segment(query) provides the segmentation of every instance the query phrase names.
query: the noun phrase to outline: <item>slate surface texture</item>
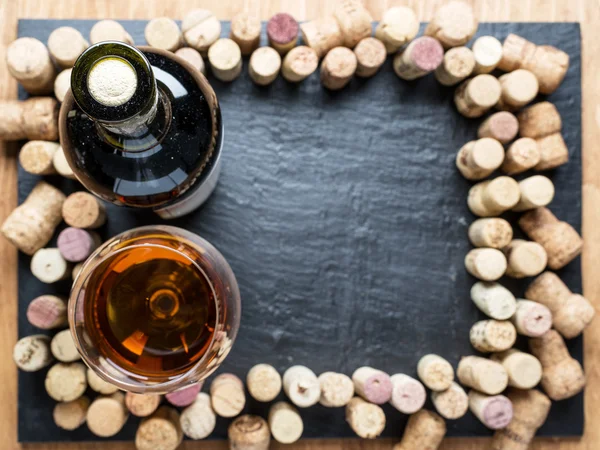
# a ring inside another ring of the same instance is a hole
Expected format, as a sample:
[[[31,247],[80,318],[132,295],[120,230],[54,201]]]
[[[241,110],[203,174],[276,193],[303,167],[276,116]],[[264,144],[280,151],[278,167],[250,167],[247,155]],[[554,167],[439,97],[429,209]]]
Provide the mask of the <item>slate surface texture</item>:
[[[236,344],[221,370],[244,376],[252,364],[271,363],[281,371],[294,364],[305,364],[318,373],[329,370],[351,374],[358,366],[371,365],[392,374],[401,372],[415,376],[417,360],[427,352],[444,355],[456,366],[461,355],[473,354],[467,331],[482,315],[468,298],[473,279],[464,271],[463,258],[470,248],[466,228],[474,220],[465,202],[470,183],[461,177],[453,164],[457,150],[475,137],[480,120],[468,120],[457,113],[452,102],[453,90],[440,86],[432,76],[409,83],[396,78],[389,58],[379,74],[368,80],[355,79],[341,92],[329,92],[321,87],[318,72],[297,86],[280,79],[265,89],[252,84],[247,74],[247,59],[242,77],[229,85],[209,77],[221,102],[225,127],[222,176],[214,195],[200,211],[170,223],[200,234],[223,252],[237,276],[243,300],[242,325]],[[581,229],[581,102],[580,27],[571,23],[483,23],[477,35],[491,34],[502,40],[512,31],[537,43],[555,45],[570,54],[571,65],[564,83],[549,99],[555,103],[563,117],[563,132],[572,157],[569,164],[550,173],[558,191],[551,207],[558,217]],[[46,370],[36,373],[19,373],[19,440],[24,442],[98,440],[83,426],[73,432],[59,430],[52,421],[53,402],[46,394],[43,382]],[[305,423],[304,438],[333,438],[354,436],[344,419],[344,409],[332,410],[317,406],[301,412]],[[583,395],[554,404],[549,419],[539,433],[546,436],[581,436],[583,429]],[[27,321],[24,313],[30,300],[43,293],[68,293],[69,283],[47,287],[36,280],[29,272],[29,256],[19,255],[19,335],[38,333]],[[74,20],[20,20],[18,36],[33,36],[45,42],[54,28],[68,24],[88,35],[94,21]],[[105,238],[135,226],[161,222],[155,215],[110,207],[108,223],[101,231]],[[491,434],[471,414],[448,424],[448,436],[482,436]],[[383,436],[401,436],[407,417],[386,405],[388,423]],[[581,271],[578,259],[559,273],[572,290],[581,293]],[[19,201],[23,201],[38,179],[19,170]],[[144,21],[124,21],[124,25],[138,44],[144,44]],[[114,440],[132,440],[139,421],[132,417]],[[249,400],[246,411],[266,416],[268,407]],[[582,338],[567,343],[574,357],[582,359]],[[213,438],[225,439],[228,421],[220,419]],[[527,283],[505,280],[516,295],[521,296]],[[67,191],[78,188],[74,182],[50,178]],[[228,35],[229,24],[224,22],[223,35]]]

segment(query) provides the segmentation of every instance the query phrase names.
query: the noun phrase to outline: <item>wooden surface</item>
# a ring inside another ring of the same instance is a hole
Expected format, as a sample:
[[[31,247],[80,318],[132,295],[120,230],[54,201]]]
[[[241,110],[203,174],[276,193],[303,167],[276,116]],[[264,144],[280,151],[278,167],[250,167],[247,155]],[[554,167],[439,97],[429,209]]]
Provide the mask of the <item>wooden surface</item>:
[[[600,184],[600,86],[597,81],[597,75],[600,70],[600,4],[593,0],[474,0],[473,5],[480,21],[577,21],[582,22],[583,122],[583,231],[585,242],[583,261],[584,295],[596,305],[600,305],[600,277],[596,276],[595,270],[600,264]],[[6,46],[15,38],[17,18],[98,18],[147,19],[163,15],[180,18],[193,7],[209,7],[222,19],[228,19],[239,10],[246,8],[259,12],[263,20],[280,11],[286,11],[301,19],[310,19],[331,12],[334,2],[329,0],[180,0],[169,2],[161,0],[0,0],[0,29],[3,37],[0,46],[0,60],[4,62]],[[0,390],[0,448],[7,450],[21,448],[16,442],[17,399],[16,368],[11,360],[12,348],[16,339],[16,301],[17,295],[16,250],[4,240],[0,238],[0,271],[4,276],[0,284]],[[596,322],[586,333],[586,371],[589,383],[586,392],[586,432],[582,440],[536,440],[532,450],[597,450],[600,439],[600,362],[600,335],[600,325]],[[0,222],[4,219],[16,205],[16,159],[17,149],[15,145],[0,143],[0,183],[3,188],[0,197]],[[304,441],[286,448],[307,450],[318,449],[376,450],[391,449],[392,443],[388,441],[370,442],[352,440],[348,441]],[[367,5],[376,20],[388,7],[404,4],[414,8],[421,20],[428,20],[441,1],[429,0],[366,0]],[[24,447],[46,450],[105,449],[117,450],[134,449],[133,443],[100,443],[87,445],[75,444],[29,445]],[[442,446],[441,450],[482,450],[488,447],[487,440],[447,439]],[[0,73],[0,96],[3,100],[16,98],[16,85],[4,68]],[[182,449],[204,448],[208,450],[228,448],[224,443],[190,443],[183,444]]]

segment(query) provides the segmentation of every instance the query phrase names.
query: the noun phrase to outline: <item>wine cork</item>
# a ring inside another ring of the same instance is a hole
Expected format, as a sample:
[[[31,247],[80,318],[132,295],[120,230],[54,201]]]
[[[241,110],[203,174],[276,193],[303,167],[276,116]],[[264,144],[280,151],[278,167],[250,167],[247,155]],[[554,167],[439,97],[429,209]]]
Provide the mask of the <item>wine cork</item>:
[[[128,418],[128,412],[124,403],[120,396],[112,395],[114,396],[101,396],[96,398],[91,404],[88,409],[86,419],[89,430],[95,435],[101,437],[110,437],[115,435],[122,429]]]
[[[252,53],[249,64],[249,74],[251,79],[257,84],[263,86],[271,84],[277,77],[280,71],[282,62],[281,57],[277,51],[270,47],[261,47]]]
[[[333,408],[346,406],[353,397],[354,395],[354,384],[351,378],[344,374],[331,372],[326,372],[319,375],[318,379],[321,391],[321,396],[319,401],[322,406]]]
[[[479,183],[475,185],[469,190],[468,201],[468,206],[472,213],[478,216],[483,217],[497,216],[508,210],[512,209],[518,202],[520,198],[520,191],[518,183],[512,178],[505,176],[501,176],[492,180]]]
[[[390,400],[390,404],[399,411],[405,414],[413,414],[422,408],[426,400],[426,392],[424,386],[417,380],[404,374],[396,374],[391,377],[392,386],[393,386]]]
[[[350,48],[354,48],[357,43],[362,39],[371,35],[372,31],[372,18],[370,14],[363,4],[362,0],[341,0],[336,3],[334,11],[334,15],[339,25],[344,41],[343,45]]]
[[[530,284],[525,293],[525,297],[529,300],[537,302],[545,306],[551,311],[554,328],[566,338],[570,339],[580,334],[590,323],[595,315],[595,310],[591,303],[581,295],[572,293],[557,275],[551,272],[546,272],[539,276]]]
[[[553,93],[563,81],[569,66],[569,56],[564,52],[552,46],[537,46],[521,37],[514,34],[509,34],[505,40],[503,46],[503,56],[498,66],[502,71],[511,72],[522,68],[530,71],[537,77],[539,84],[539,92],[547,95]]]
[[[33,140],[41,140],[54,141],[58,140],[58,103],[56,99],[52,97],[37,97],[22,101],[0,101],[0,139],[9,141],[26,139]]]
[[[387,55],[385,47],[381,41],[375,38],[368,37],[361,40],[354,49],[354,53],[356,57],[357,63],[356,75],[365,78],[371,77],[377,73],[385,61]]]
[[[127,392],[125,398],[125,404],[130,413],[138,417],[145,417],[149,416],[156,411],[161,401],[161,396],[154,394],[138,394],[130,392]],[[88,380],[90,379],[88,375]]]
[[[87,377],[87,381],[89,386],[93,391],[106,395],[110,395],[115,393],[118,391],[118,387],[104,380],[97,375],[92,369],[88,368],[86,373]]]
[[[536,141],[540,150],[540,160],[534,168],[539,171],[548,170],[556,168],[567,163],[569,159],[569,152],[561,133],[555,133],[536,139]]]
[[[246,382],[247,387],[250,394],[255,400],[262,402],[269,402],[275,399],[279,394],[282,388],[282,380],[280,375],[276,369],[272,366],[267,364],[258,364],[251,368],[247,375]]]
[[[433,391],[443,391],[449,388],[454,380],[454,370],[451,364],[446,360],[440,356],[433,354],[428,354],[420,358],[418,363],[417,370],[418,375],[423,384]]]
[[[542,207],[528,211],[520,218],[519,223],[522,230],[533,240],[543,246],[547,253],[548,257],[548,266],[554,270],[558,270],[566,265],[581,254],[583,243],[582,239],[575,229],[570,225],[563,221],[559,221],[549,209]]]
[[[319,58],[324,57],[331,49],[344,45],[344,39],[340,28],[337,21],[332,15],[328,17],[321,18],[300,24],[300,28],[302,39],[307,46],[313,49]]]
[[[442,63],[444,56],[443,48],[437,40],[424,36],[414,40],[403,50],[396,55],[393,60],[393,64],[394,70],[397,76],[405,80],[413,80],[424,76],[436,70],[438,66]]]
[[[475,323],[470,330],[470,342],[475,349],[483,353],[498,352],[507,350],[513,346],[516,340],[517,334],[514,326],[510,321],[484,320]]]
[[[286,13],[279,13],[270,18],[267,24],[267,35],[269,43],[279,54],[283,56],[296,46],[299,29],[299,25],[295,18]]]
[[[180,423],[184,434],[188,437],[195,440],[208,438],[213,431],[216,425],[216,416],[212,408],[210,397],[207,393],[199,393],[197,397],[193,403],[182,411],[180,419]]]
[[[145,38],[148,44],[153,47],[173,52],[180,48],[183,44],[183,37],[178,25],[175,21],[167,17],[159,17],[149,21],[145,28],[144,33]]]
[[[162,406],[151,416],[142,420],[137,430],[135,438],[136,450],[176,450],[182,442],[183,438],[183,434],[180,422],[180,415],[175,409],[167,406]]]
[[[465,415],[469,408],[469,402],[467,394],[461,386],[455,382],[452,382],[449,388],[443,391],[433,391],[431,395],[434,406],[439,414],[446,419],[451,420],[457,420]]]
[[[22,148],[19,154],[19,161],[24,170],[29,173],[36,175],[48,175],[56,173],[53,163],[53,156],[60,147],[58,143],[46,141],[33,140],[26,143]]]
[[[182,26],[183,38],[188,45],[198,51],[204,56],[212,44],[213,44],[219,39],[221,32],[221,23],[213,13],[205,9],[194,9],[185,16],[182,21]]]
[[[458,111],[462,115],[468,118],[475,118],[480,117],[498,103],[501,95],[501,89],[500,82],[494,76],[487,74],[481,74],[465,81],[455,90],[454,101]]]
[[[74,175],[73,171],[67,161],[62,147],[59,147],[54,154],[52,162],[56,172],[64,177],[71,179],[76,180],[76,176]]]
[[[74,28],[70,27],[59,27],[52,32],[48,39],[48,50],[58,65],[64,68],[69,68],[74,66],[75,62],[82,52],[88,48],[89,44],[80,32]]]
[[[203,382],[198,382],[172,392],[166,394],[165,397],[168,402],[174,406],[179,407],[185,407],[191,405],[196,399],[203,386]]]
[[[506,275],[515,278],[521,278],[537,276],[545,269],[548,260],[546,252],[542,246],[538,243],[519,239],[514,239],[508,246],[503,249],[508,263]]]
[[[38,40],[30,37],[26,37],[17,39],[10,44],[6,50],[6,65],[11,75],[22,85],[25,90],[31,94],[36,95],[48,94],[52,92],[56,71],[53,64],[48,50],[44,44]]]
[[[43,335],[31,335],[18,340],[13,350],[13,359],[18,368],[24,371],[29,372],[37,371],[47,366],[54,360],[50,350],[50,337]]]
[[[529,450],[529,445],[536,433],[538,428],[545,422],[551,407],[551,401],[547,396],[536,390],[528,390],[510,389],[507,395],[513,406],[513,418],[510,424],[504,429],[496,431],[493,438],[491,446],[491,450]]]
[[[121,24],[113,20],[99,20],[92,28],[90,31],[90,42],[94,44],[105,41],[117,41],[124,42],[130,45],[134,45],[133,37],[128,33]]]
[[[243,382],[236,376],[227,372],[216,377],[213,381],[210,387],[210,393],[213,411],[219,416],[229,418],[239,415],[243,409],[246,401]]]
[[[552,313],[548,307],[540,303],[528,300],[520,299],[517,302],[517,308],[515,314],[511,319],[516,328],[518,333],[530,337],[539,337],[546,333],[552,326],[553,320]]]
[[[505,256],[500,250],[488,248],[480,248],[476,249],[472,249],[465,257],[465,265],[466,269],[470,274],[479,279],[485,281],[494,281],[499,279],[505,274],[507,267],[507,262]]]
[[[584,389],[586,381],[582,366],[578,361],[571,357],[561,335],[556,330],[550,330],[545,334],[538,338],[530,338],[529,343],[530,349],[533,355],[539,359],[543,369],[541,384],[547,395],[553,400],[557,401],[566,399],[574,396]]]
[[[475,40],[472,47],[475,63],[474,74],[486,74],[492,72],[498,65],[502,57],[502,43],[496,38],[492,36],[481,36]]]
[[[296,83],[302,81],[312,74],[318,68],[319,59],[316,52],[312,48],[305,46],[298,46],[291,50],[284,58],[281,71],[282,75],[287,81]]]
[[[208,57],[213,75],[218,79],[224,82],[231,82],[241,74],[242,66],[241,52],[239,46],[232,40],[227,38],[223,38],[216,41],[208,50]]]
[[[507,320],[513,316],[516,310],[516,300],[513,294],[507,289],[497,282],[477,282],[472,287],[470,292],[472,300],[481,311],[492,319],[501,320]]]
[[[53,411],[53,420],[58,427],[62,429],[71,431],[80,427],[86,420],[87,411],[91,402],[88,397],[82,396],[75,400],[67,402],[61,402],[56,404]]]
[[[328,52],[322,62],[320,75],[322,84],[327,88],[331,90],[339,90],[346,86],[351,80],[357,69],[357,57],[353,51],[345,47],[337,47]]]
[[[81,358],[69,329],[66,329],[56,334],[51,341],[51,351],[54,357],[59,361],[67,363],[76,361]]]
[[[481,218],[473,222],[469,227],[468,234],[470,242],[476,247],[486,247],[498,249],[501,249],[507,246],[511,241],[513,237],[513,229],[509,222],[501,218]]]
[[[401,6],[391,8],[384,12],[382,17],[376,29],[375,34],[376,38],[380,40],[384,45],[388,54],[396,53],[402,47],[414,39],[418,33],[419,29],[419,22],[412,8]]]
[[[491,356],[492,360],[499,362],[503,365],[507,372],[508,376],[508,385],[520,389],[530,389],[536,386],[540,383],[542,376],[542,368],[541,364],[537,358],[530,354],[513,349],[504,352],[495,354]]]
[[[504,148],[500,142],[491,138],[482,138],[475,141],[471,141],[465,144],[459,151],[456,158],[456,165],[458,169],[465,178],[471,180],[480,180],[486,178],[502,165],[504,158]]]
[[[540,149],[537,142],[533,139],[529,138],[520,138],[511,144],[506,152],[504,162],[501,168],[502,171],[508,175],[515,175],[526,171],[534,167],[540,162],[541,156]]]
[[[204,75],[206,75],[206,67],[203,59],[201,54],[196,50],[190,47],[184,47],[177,50],[174,54],[182,58],[189,63],[198,71]]]
[[[62,215],[66,223],[71,227],[89,229],[95,229],[101,227],[106,221],[106,213],[104,205],[97,198],[86,192],[80,191],[69,195],[62,206]]]
[[[83,395],[87,387],[86,376],[86,368],[84,364],[80,363],[72,363],[68,364],[62,363],[57,363],[51,367],[46,376],[45,381],[45,388],[50,397],[57,401],[71,401],[76,399]]]
[[[548,204],[553,200],[555,191],[554,185],[550,179],[544,176],[536,175],[525,179],[519,182],[519,185],[521,193],[520,202],[512,209],[515,211],[523,211],[549,205]]]
[[[59,102],[63,102],[66,95],[70,88],[72,68],[61,71],[55,78],[53,88],[55,97],[57,98]]]
[[[377,404],[382,404],[387,403],[390,399],[392,394],[393,386],[389,375],[379,370],[365,366],[354,371],[352,378],[356,394],[357,394],[369,402]]]
[[[317,376],[307,367],[297,365],[291,367],[286,370],[283,376],[283,388],[285,393],[294,405],[303,408],[309,407],[314,405],[319,401],[321,393],[320,386]]]
[[[437,450],[441,444],[447,430],[445,422],[438,414],[427,410],[422,410],[409,417],[401,442],[394,446],[392,450]]]
[[[54,295],[42,295],[32,300],[28,306],[26,314],[29,323],[38,328],[46,330],[62,327],[68,325],[67,316],[67,303],[65,299]]]
[[[445,86],[452,86],[457,84],[464,80],[472,74],[475,66],[475,60],[472,51],[466,47],[462,46],[449,49],[445,54],[442,62],[435,71],[435,76],[439,83]]]
[[[77,276],[81,271],[83,267],[84,263],[83,262],[75,265],[72,270],[72,278],[74,281],[77,277]]]
[[[480,126],[478,130],[478,137],[481,138],[487,137],[495,139],[503,144],[507,144],[513,140],[517,135],[519,131],[519,122],[515,116],[511,113],[506,111],[501,111],[493,114],[486,119]]]
[[[68,278],[70,274],[70,267],[67,261],[62,256],[57,248],[46,248],[38,250],[33,256],[30,265],[30,270],[34,276],[44,283],[50,284]]]
[[[228,429],[228,436],[230,449],[243,450],[269,450],[270,442],[270,432],[268,424],[263,418],[253,415],[242,415],[232,422]]]
[[[299,440],[303,432],[303,422],[301,416],[295,408],[286,402],[276,402],[270,409],[268,419],[270,430],[273,437],[277,442],[284,444],[290,444]]]
[[[489,395],[496,395],[502,392],[506,388],[508,381],[508,375],[502,364],[488,359],[476,356],[468,356],[462,358],[458,365],[457,376],[460,382],[464,385]]]
[[[556,107],[550,102],[544,101],[531,106],[524,110],[518,115],[518,119],[520,128],[520,135],[524,137],[534,138],[538,138],[560,132],[562,127],[562,119]]]
[[[259,47],[261,28],[261,22],[259,18],[244,11],[242,11],[234,16],[231,21],[230,38],[237,43],[240,48],[242,55],[250,55]]]
[[[436,10],[432,19],[427,26],[424,33],[439,40],[446,49],[459,46],[464,45],[473,37],[477,30],[478,26],[478,22],[471,6],[466,3],[457,1],[452,1],[443,5]]]
[[[505,395],[496,395],[490,396],[471,390],[468,395],[469,397],[469,406],[471,411],[488,429],[496,430],[506,428],[512,419],[513,415],[513,410],[511,401]]]
[[[359,397],[354,397],[346,407],[346,420],[354,432],[360,437],[364,439],[375,439],[383,432],[386,422],[386,417],[384,412],[379,406],[367,402]]]
[[[2,234],[14,245],[25,254],[32,255],[48,243],[52,237],[57,226],[62,220],[61,209],[66,197],[62,192],[47,183],[40,181],[33,189],[24,202],[10,213],[2,225]]]
[[[519,109],[531,102],[538,94],[539,87],[537,79],[534,74],[527,70],[519,69],[513,72],[500,76],[499,80],[502,89],[501,97],[496,108],[504,110],[514,111]]]
[[[64,259],[70,262],[81,262],[88,258],[91,254],[101,243],[100,237],[95,232],[89,232],[79,228],[68,227],[59,233],[57,240],[57,245],[60,252]]]

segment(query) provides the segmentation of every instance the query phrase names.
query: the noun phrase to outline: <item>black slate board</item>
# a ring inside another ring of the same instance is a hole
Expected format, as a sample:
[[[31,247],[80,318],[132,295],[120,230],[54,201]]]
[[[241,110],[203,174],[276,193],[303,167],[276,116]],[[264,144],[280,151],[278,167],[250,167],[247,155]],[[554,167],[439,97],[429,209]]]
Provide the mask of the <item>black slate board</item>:
[[[229,261],[239,281],[243,304],[242,326],[235,347],[221,369],[243,375],[257,362],[271,363],[281,371],[294,364],[308,364],[317,374],[330,369],[350,374],[358,366],[371,365],[391,373],[403,372],[414,376],[419,357],[428,351],[442,354],[456,366],[461,355],[473,354],[468,337],[468,328],[482,316],[468,298],[473,279],[463,269],[463,258],[470,248],[466,228],[474,218],[465,204],[470,184],[459,175],[454,164],[455,154],[464,143],[475,138],[479,120],[467,120],[454,111],[451,89],[440,86],[432,76],[411,83],[397,79],[388,60],[381,72],[371,80],[355,80],[342,92],[328,92],[321,87],[317,73],[296,87],[279,78],[270,88],[254,87],[246,72],[231,85],[209,77],[221,102],[226,131],[222,175],[215,193],[204,207],[192,215],[169,223],[194,231],[216,245]],[[511,31],[537,43],[554,45],[569,53],[572,63],[562,87],[550,97],[563,116],[563,134],[570,150],[571,162],[550,174],[558,189],[552,209],[558,216],[581,229],[581,69],[579,24],[481,23],[478,35],[491,34],[502,40]],[[19,374],[19,440],[23,442],[97,440],[84,426],[74,432],[60,431],[52,422],[53,401],[44,393],[44,372]],[[583,434],[583,394],[554,404],[550,417],[539,433],[546,436],[570,436]],[[304,438],[352,437],[342,409],[332,410],[317,406],[301,412],[305,422]],[[66,293],[70,285],[44,286],[29,274],[29,256],[19,255],[19,336],[38,333],[25,319],[26,306],[35,296],[50,292]],[[20,20],[18,36],[32,36],[46,42],[51,30],[68,24],[88,35],[94,21],[72,20]],[[161,222],[155,215],[109,207],[109,222],[102,231],[105,238],[135,226]],[[482,436],[491,434],[471,414],[448,424],[448,436]],[[388,422],[384,435],[400,437],[407,417],[386,406]],[[559,273],[572,290],[582,292],[579,259]],[[19,170],[19,202],[23,201],[38,179]],[[137,44],[143,43],[144,21],[122,21]],[[114,440],[132,440],[139,420],[132,418]],[[582,338],[568,342],[572,354],[582,361]],[[246,410],[266,416],[267,408],[250,400]],[[221,419],[212,438],[225,438],[227,421]],[[523,293],[525,283],[505,280],[517,296]],[[75,182],[51,180],[66,190],[74,190]],[[224,22],[223,36],[228,34],[229,24]]]

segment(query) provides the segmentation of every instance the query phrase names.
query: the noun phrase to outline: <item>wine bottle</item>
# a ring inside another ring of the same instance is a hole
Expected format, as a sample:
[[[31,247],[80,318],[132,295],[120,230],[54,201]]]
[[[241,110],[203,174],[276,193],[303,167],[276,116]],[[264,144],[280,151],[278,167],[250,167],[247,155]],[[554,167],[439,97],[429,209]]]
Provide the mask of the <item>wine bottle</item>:
[[[176,218],[191,212],[203,204],[216,186],[220,171],[220,158],[223,139],[223,127],[219,104],[215,94],[205,77],[182,59],[169,52],[149,47],[136,48],[121,42],[106,41],[91,46],[77,59],[71,75],[71,90],[66,96],[61,108],[59,120],[61,145],[77,179],[90,191],[102,199],[118,205],[151,209],[163,218]]]

